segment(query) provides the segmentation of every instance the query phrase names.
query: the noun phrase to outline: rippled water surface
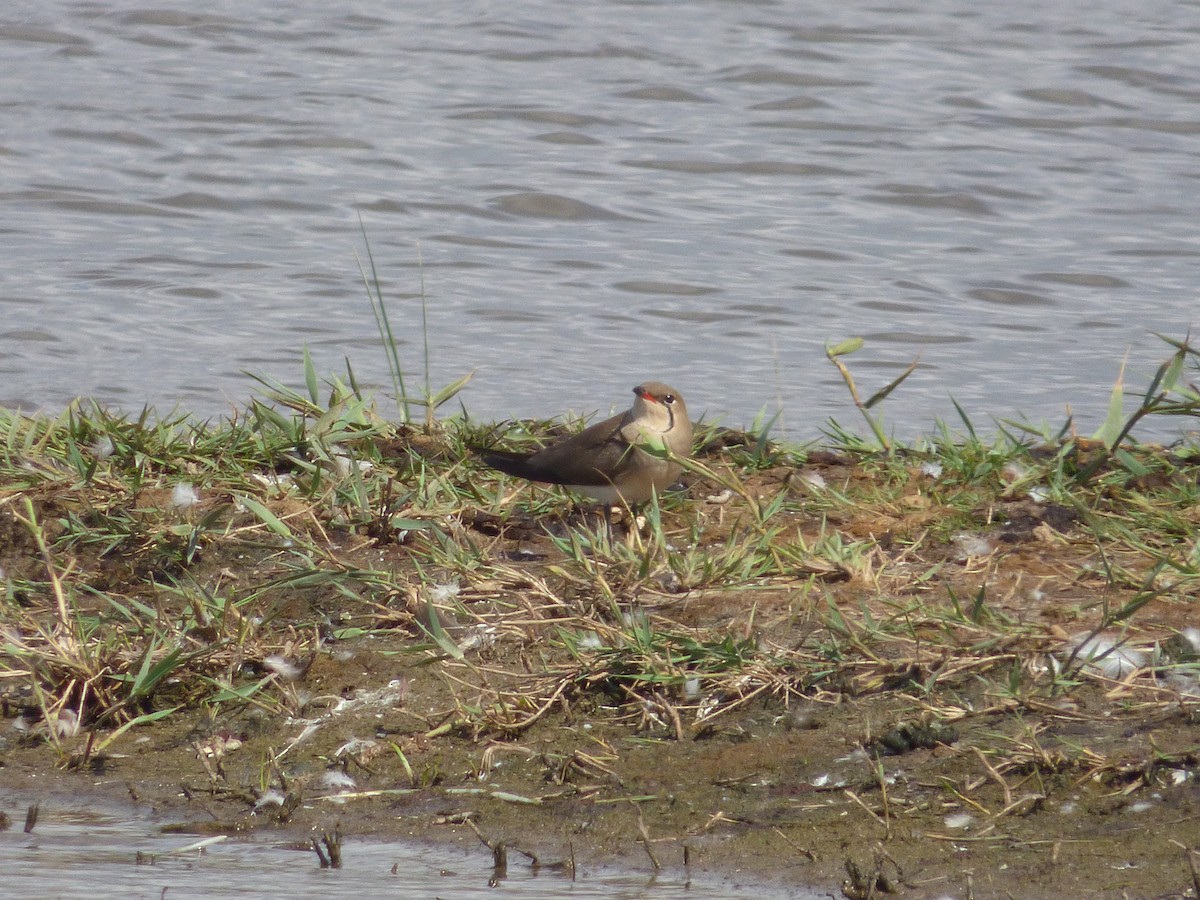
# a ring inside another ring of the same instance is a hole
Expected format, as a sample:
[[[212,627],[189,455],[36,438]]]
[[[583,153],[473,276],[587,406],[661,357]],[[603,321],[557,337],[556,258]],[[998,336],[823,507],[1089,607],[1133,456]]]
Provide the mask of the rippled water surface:
[[[471,852],[345,838],[342,849],[343,869],[320,869],[314,852],[298,847],[300,840],[245,839],[166,834],[147,816],[128,809],[95,807],[79,799],[54,798],[43,802],[33,833],[23,833],[19,824],[25,809],[12,797],[0,794],[0,808],[14,819],[14,828],[0,833],[0,881],[4,897],[54,897],[63,900],[108,900],[112,898],[165,898],[260,897],[322,900],[385,897],[400,899],[442,897],[463,900],[518,896],[524,900],[684,900],[718,900],[740,896],[769,900],[784,896],[770,888],[727,880],[689,880],[680,873],[651,875],[613,869],[581,870],[576,880],[556,873],[534,875],[515,853],[510,856],[508,876],[489,887],[493,871],[491,853],[479,845]],[[817,893],[788,892],[788,898],[816,898]]]
[[[245,369],[299,383],[304,344],[322,372],[343,372],[348,357],[361,381],[386,384],[386,365],[354,254],[364,255],[360,213],[412,376],[419,381],[426,332],[435,383],[477,371],[463,399],[473,416],[543,415],[624,406],[631,384],[655,376],[685,392],[693,412],[746,425],[760,408],[782,402],[788,429],[810,438],[830,415],[850,424],[856,415],[822,348],[828,340],[863,334],[867,349],[850,360],[866,392],[888,381],[919,351],[922,367],[885,405],[885,417],[902,433],[954,417],[951,395],[980,420],[1017,413],[1061,423],[1069,403],[1087,431],[1098,423],[1127,348],[1130,388],[1140,387],[1167,349],[1151,332],[1180,336],[1200,322],[1200,5],[1194,0],[981,3],[974,0],[871,2],[594,2],[430,3],[216,0],[200,5],[16,0],[0,11],[0,202],[0,404],[57,409],[80,393],[135,412],[145,403],[211,416],[245,404],[254,389]]]

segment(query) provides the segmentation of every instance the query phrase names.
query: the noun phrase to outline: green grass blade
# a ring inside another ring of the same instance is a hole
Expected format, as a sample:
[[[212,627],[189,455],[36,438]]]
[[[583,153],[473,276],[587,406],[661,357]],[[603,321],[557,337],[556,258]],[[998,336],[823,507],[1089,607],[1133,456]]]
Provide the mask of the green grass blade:
[[[248,495],[240,495],[237,499],[273,532],[281,537],[291,540],[295,540],[295,535],[289,527],[262,504]]]

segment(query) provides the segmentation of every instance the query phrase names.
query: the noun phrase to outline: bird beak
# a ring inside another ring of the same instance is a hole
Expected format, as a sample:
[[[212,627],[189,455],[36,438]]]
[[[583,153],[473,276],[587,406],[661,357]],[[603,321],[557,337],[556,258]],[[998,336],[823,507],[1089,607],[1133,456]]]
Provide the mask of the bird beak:
[[[653,395],[646,390],[643,386],[639,385],[632,389],[635,395],[644,400],[655,403],[659,402]]]

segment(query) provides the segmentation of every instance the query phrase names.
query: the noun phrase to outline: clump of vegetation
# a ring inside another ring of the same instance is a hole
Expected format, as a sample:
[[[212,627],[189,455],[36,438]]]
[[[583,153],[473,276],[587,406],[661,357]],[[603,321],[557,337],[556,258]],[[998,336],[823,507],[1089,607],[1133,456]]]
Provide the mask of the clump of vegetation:
[[[831,424],[829,445],[801,447],[704,426],[681,488],[656,499],[636,519],[627,511],[615,536],[552,490],[516,484],[474,462],[466,447],[499,438],[516,445],[580,423],[478,423],[433,415],[466,381],[423,395],[424,420],[390,420],[348,375],[321,383],[306,355],[303,392],[264,379],[265,396],[222,423],[120,416],[83,402],[54,417],[0,409],[0,695],[9,716],[22,716],[29,746],[50,746],[65,766],[92,766],[134,729],[184,726],[208,787],[259,808],[271,790],[291,815],[302,787],[289,765],[305,751],[330,765],[390,773],[414,792],[496,780],[502,755],[525,761],[495,802],[549,807],[556,799],[638,803],[637,833],[649,841],[644,811],[660,805],[659,831],[742,827],[735,817],[683,823],[658,776],[632,768],[639,747],[730,747],[753,736],[781,760],[796,745],[808,748],[789,773],[752,754],[746,766],[775,786],[789,810],[798,796],[822,798],[813,809],[855,811],[875,838],[900,847],[900,831],[948,841],[950,813],[987,823],[977,838],[1011,841],[1039,810],[1095,785],[1095,797],[1121,799],[1194,779],[1200,640],[1194,601],[1200,582],[1196,446],[1143,446],[1132,435],[1146,415],[1198,416],[1200,395],[1186,380],[1200,356],[1181,340],[1129,416],[1118,384],[1109,421],[1091,438],[1000,422],[996,438],[983,438],[964,414],[962,434],[940,425],[931,439],[900,447],[886,437],[877,405],[904,377],[862,402],[842,359],[855,345],[830,350],[870,425],[872,440]],[[231,774],[228,760],[255,737],[245,724],[251,714],[304,719],[315,733],[350,704],[376,699],[393,719],[386,734],[349,749],[342,737],[264,738],[253,773]],[[926,754],[929,777],[899,785],[887,770],[890,755]],[[859,777],[821,781],[855,747],[865,761]],[[379,685],[347,673],[345,657],[369,653]],[[785,818],[776,829],[792,846],[810,841],[810,824]],[[802,734],[838,721],[848,738],[804,744]],[[1140,744],[1112,737],[1151,719],[1158,737]],[[692,772],[727,791],[731,776],[701,766]],[[367,745],[391,748],[367,761]]]

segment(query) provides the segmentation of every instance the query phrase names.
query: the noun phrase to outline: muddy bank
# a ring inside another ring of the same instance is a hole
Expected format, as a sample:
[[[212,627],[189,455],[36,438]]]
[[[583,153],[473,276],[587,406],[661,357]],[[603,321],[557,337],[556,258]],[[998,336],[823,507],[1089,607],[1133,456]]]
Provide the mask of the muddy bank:
[[[825,451],[754,456],[748,443],[711,441],[684,485],[634,527],[623,519],[612,542],[588,513],[570,513],[560,495],[510,486],[474,468],[447,435],[370,433],[325,466],[256,437],[252,451],[160,454],[153,466],[118,451],[80,471],[63,468],[67,445],[47,441],[43,468],[10,468],[0,492],[0,563],[5,579],[0,786],[129,796],[195,831],[328,831],[508,848],[511,865],[605,862],[731,874],[847,895],[1133,897],[1195,896],[1192,853],[1200,844],[1194,578],[1184,569],[1193,532],[1195,471],[1188,461],[1155,452],[1068,483],[1062,457],[989,449],[934,459]]]
[[[1200,813],[1195,782],[1197,721],[1185,711],[1115,721],[1090,711],[1107,705],[1103,697],[1080,695],[1069,709],[1037,711],[998,704],[954,725],[952,740],[877,758],[862,750],[870,735],[914,718],[919,709],[910,699],[868,698],[825,704],[753,704],[709,735],[680,739],[579,703],[567,716],[558,711],[513,740],[427,738],[424,718],[442,711],[427,666],[399,664],[386,643],[315,661],[309,675],[315,699],[386,693],[357,709],[314,718],[320,729],[296,744],[307,726],[267,713],[211,717],[193,711],[131,733],[77,771],[51,747],[6,738],[0,785],[33,793],[100,794],[134,799],[196,834],[255,831],[303,835],[339,828],[347,835],[449,842],[488,854],[480,838],[509,845],[510,865],[542,864],[620,862],[635,868],[718,873],[839,893],[848,859],[867,872],[878,866],[896,892],[912,897],[1101,896],[1192,896],[1185,847],[1195,847]],[[1120,762],[1091,772],[1094,762],[1069,759],[1079,746]],[[400,710],[387,699],[394,678],[407,683]],[[83,750],[73,739],[62,749],[77,755]]]

